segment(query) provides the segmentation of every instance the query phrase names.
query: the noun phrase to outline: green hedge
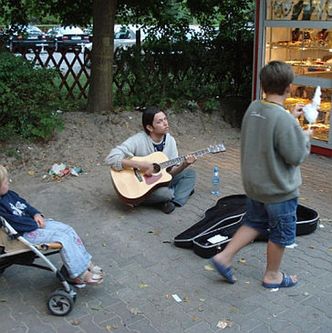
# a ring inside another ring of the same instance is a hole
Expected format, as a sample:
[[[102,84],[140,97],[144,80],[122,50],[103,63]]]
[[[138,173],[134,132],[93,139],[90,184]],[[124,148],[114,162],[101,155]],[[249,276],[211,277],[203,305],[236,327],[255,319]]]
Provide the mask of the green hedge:
[[[55,130],[62,127],[62,122],[59,116],[56,112],[59,100],[59,90],[54,86],[53,81],[56,73],[52,70],[38,68],[29,62],[4,51],[0,53],[0,140],[5,141],[17,136],[21,137],[47,140],[53,135]]]

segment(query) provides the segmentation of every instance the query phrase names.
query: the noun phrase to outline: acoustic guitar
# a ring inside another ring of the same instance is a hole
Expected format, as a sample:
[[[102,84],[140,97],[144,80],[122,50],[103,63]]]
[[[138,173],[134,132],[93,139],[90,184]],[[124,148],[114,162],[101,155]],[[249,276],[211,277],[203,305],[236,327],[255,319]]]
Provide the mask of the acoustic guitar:
[[[167,169],[182,162],[185,158],[185,155],[169,160],[165,154],[161,152],[155,152],[151,154],[143,157],[134,157],[131,159],[138,161],[143,161],[152,163],[154,167],[154,173],[150,176],[146,176],[138,169],[125,169],[121,171],[116,171],[111,168],[110,170],[112,182],[116,192],[124,202],[130,205],[136,205],[143,201],[146,196],[153,190],[161,186],[167,186],[173,177],[167,172]],[[216,153],[223,152],[226,150],[223,144],[217,144],[201,150],[190,153],[196,157],[200,157],[210,153]]]

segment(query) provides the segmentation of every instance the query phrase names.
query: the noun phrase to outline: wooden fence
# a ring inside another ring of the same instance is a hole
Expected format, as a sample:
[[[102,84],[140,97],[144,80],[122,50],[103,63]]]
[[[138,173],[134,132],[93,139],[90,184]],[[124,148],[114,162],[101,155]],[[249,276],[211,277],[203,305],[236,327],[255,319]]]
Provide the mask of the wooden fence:
[[[35,66],[39,66],[45,68],[54,68],[59,73],[59,79],[55,82],[64,93],[66,97],[76,99],[87,98],[90,79],[90,70],[86,65],[84,58],[84,54],[78,50],[67,52],[68,51],[55,52],[54,50],[46,49],[40,49],[33,49],[35,50],[20,49],[19,53],[26,59],[32,62]]]

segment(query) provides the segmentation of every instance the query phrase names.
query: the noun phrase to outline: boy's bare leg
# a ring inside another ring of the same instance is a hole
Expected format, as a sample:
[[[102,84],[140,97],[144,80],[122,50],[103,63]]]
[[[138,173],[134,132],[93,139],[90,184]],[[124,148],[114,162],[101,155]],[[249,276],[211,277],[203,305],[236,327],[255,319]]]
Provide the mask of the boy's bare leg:
[[[281,283],[283,277],[281,272],[280,271],[280,267],[285,248],[284,247],[270,241],[268,241],[267,250],[267,263],[266,270],[264,275],[263,282],[268,283]],[[297,276],[295,275],[291,275],[291,278],[293,282],[297,282]]]
[[[229,267],[235,254],[245,246],[251,242],[259,235],[258,231],[250,227],[243,225],[238,230],[233,237],[224,250],[215,256],[214,255],[214,260],[222,264],[227,267]]]

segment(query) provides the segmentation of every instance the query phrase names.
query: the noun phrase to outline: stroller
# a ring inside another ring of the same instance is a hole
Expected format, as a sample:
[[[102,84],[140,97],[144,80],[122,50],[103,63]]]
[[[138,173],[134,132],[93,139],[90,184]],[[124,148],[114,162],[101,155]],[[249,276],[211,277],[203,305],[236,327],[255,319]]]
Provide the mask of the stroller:
[[[53,243],[34,245],[18,234],[15,230],[6,220],[6,219],[0,216],[0,275],[9,267],[14,264],[34,267],[54,272],[64,287],[60,288],[51,293],[48,298],[47,305],[48,309],[53,315],[60,316],[64,316],[71,312],[75,302],[77,293],[71,285],[67,282],[68,274],[63,266],[59,271],[47,257],[54,254],[59,253],[62,247],[61,243]],[[35,264],[34,260],[38,258],[42,259],[46,265]]]

